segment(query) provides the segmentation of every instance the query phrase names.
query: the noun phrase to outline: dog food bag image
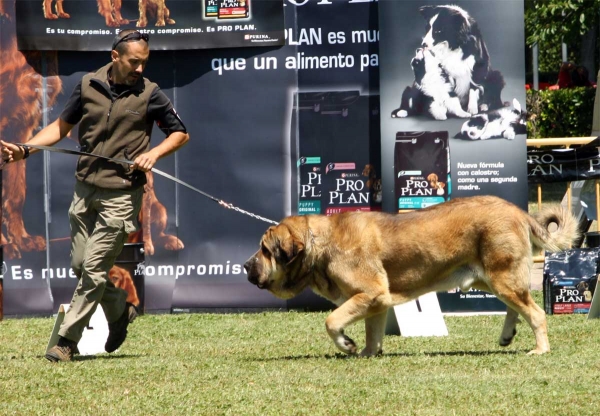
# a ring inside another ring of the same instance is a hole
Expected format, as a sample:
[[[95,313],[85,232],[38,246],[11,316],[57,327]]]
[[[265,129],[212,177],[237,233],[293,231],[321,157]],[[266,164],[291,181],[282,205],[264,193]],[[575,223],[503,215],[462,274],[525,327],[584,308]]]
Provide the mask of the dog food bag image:
[[[554,253],[546,253],[544,265],[543,286],[544,307],[547,314],[585,314],[589,312],[594,292],[597,285],[599,266],[600,248],[580,248]]]
[[[219,0],[203,0],[204,6],[204,17],[217,18],[219,13]]]
[[[328,91],[326,92],[299,92],[294,95],[290,140],[290,144],[293,164],[292,168],[291,207],[297,207],[299,215],[310,214],[323,214],[330,215],[337,212],[364,210],[380,210],[382,197],[380,167],[381,152],[380,141],[379,96],[362,96],[359,91]]]
[[[249,18],[249,0],[219,0],[218,11],[218,19],[234,19]]]
[[[310,157],[302,156],[298,161],[298,176],[299,180],[298,187],[298,215],[315,214],[321,214],[321,157]]]
[[[450,181],[450,160],[447,130],[437,132],[397,132],[394,150],[394,165],[395,197],[397,201],[397,207],[399,211],[425,208],[449,200],[451,190]]]
[[[367,180],[362,174],[363,170],[359,168],[355,162],[331,162],[326,164],[325,173],[323,177],[323,181],[322,206],[326,215],[330,215],[347,211],[371,211],[371,199],[372,195],[367,184]]]

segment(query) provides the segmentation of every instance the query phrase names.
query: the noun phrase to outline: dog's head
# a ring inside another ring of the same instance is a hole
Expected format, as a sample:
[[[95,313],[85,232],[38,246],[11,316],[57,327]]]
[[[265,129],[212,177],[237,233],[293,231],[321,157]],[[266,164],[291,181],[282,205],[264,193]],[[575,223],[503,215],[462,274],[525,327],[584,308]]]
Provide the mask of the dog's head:
[[[422,42],[423,47],[431,49],[442,59],[444,55],[450,51],[461,49],[469,54],[482,55],[484,46],[481,39],[481,35],[476,22],[464,9],[454,5],[445,5],[441,6],[424,6],[418,9],[427,22],[427,26],[426,33]]]
[[[488,123],[488,118],[487,114],[481,114],[472,117],[463,123],[460,134],[455,137],[467,138],[466,139],[476,140],[480,139],[482,135],[484,130]]]
[[[376,174],[374,166],[370,164],[366,164],[361,175],[370,178],[375,178],[376,176]]]
[[[289,217],[279,224],[268,229],[261,239],[259,250],[248,259],[244,265],[249,282],[261,289],[266,289],[281,299],[289,299],[300,293],[306,286],[305,275],[302,271],[305,246],[302,235],[302,230],[307,228],[305,219],[301,217]]]
[[[427,176],[427,180],[432,188],[437,188],[438,180],[439,179],[437,175],[438,174],[432,173]]]

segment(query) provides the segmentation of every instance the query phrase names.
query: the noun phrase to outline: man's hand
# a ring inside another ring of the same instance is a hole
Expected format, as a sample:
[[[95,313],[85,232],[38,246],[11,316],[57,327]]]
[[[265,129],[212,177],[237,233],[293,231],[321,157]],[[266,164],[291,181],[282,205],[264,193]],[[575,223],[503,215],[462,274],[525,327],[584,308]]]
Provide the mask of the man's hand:
[[[159,159],[159,157],[155,155],[153,151],[149,151],[149,152],[142,154],[135,159],[132,168],[145,172],[147,172],[151,170]]]
[[[0,140],[1,150],[1,156],[4,162],[7,163],[15,162],[24,159],[26,153],[24,148],[13,143],[9,143],[2,140]]]

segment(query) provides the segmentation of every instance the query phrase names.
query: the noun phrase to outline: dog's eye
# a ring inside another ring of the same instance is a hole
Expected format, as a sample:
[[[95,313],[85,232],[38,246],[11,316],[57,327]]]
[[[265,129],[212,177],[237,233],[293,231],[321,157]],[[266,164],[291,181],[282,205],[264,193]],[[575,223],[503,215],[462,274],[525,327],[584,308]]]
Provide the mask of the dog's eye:
[[[266,256],[268,256],[270,253],[268,249],[267,249],[265,245],[261,245],[261,253]]]

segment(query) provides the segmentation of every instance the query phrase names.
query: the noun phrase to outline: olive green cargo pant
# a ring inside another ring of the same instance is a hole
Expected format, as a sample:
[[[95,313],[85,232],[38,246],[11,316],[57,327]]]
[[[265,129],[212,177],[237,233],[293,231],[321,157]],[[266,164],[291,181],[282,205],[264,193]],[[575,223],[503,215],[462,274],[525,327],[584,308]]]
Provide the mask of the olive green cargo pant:
[[[127,292],[114,286],[109,277],[109,272],[121,251],[129,233],[138,229],[138,214],[141,208],[144,187],[132,190],[118,190],[98,188],[77,181],[73,199],[69,212],[71,235],[71,266],[79,280],[67,312],[59,330],[59,335],[72,341],[79,342],[83,332],[99,304],[102,306],[108,323],[116,322],[125,311]]]

